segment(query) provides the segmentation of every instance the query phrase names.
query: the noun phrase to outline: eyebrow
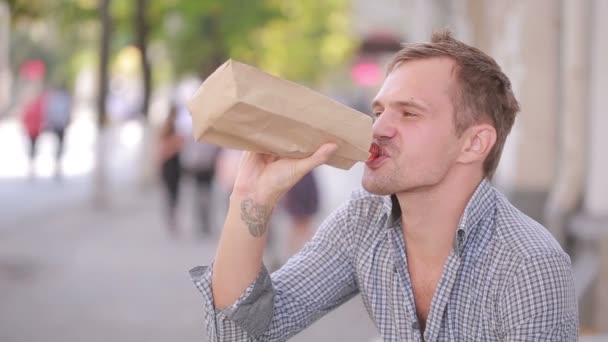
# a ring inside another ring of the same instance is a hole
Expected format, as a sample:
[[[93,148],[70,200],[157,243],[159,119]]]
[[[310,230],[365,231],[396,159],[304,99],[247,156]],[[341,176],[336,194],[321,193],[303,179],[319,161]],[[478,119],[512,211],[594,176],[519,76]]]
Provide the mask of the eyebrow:
[[[428,106],[427,106],[421,102],[411,99],[409,100],[403,100],[395,101],[391,102],[392,105],[400,107],[410,107],[418,109],[427,112],[428,110]],[[372,103],[372,109],[382,105],[379,100],[374,100]]]

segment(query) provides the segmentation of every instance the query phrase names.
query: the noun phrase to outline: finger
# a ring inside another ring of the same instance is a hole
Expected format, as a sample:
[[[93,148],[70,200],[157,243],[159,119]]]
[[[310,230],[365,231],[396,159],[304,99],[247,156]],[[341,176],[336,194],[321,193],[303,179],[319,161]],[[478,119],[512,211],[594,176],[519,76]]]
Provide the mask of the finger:
[[[252,160],[255,160],[256,157],[254,152],[247,151],[243,151],[240,158],[239,165],[240,166],[247,163],[251,163]]]
[[[267,154],[263,156],[265,156],[265,161],[268,163],[276,161],[280,159],[281,158],[275,155]]]
[[[327,162],[336,151],[338,146],[334,143],[327,143],[322,145],[309,157],[302,159],[296,161],[296,169],[299,174],[303,175],[309,172],[314,168]]]

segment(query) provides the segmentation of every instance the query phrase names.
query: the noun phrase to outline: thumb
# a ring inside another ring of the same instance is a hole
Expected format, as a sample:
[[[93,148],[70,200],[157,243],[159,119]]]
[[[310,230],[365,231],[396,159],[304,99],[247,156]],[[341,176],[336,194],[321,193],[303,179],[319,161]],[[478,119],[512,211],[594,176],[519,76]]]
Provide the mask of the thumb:
[[[309,172],[316,167],[327,162],[334,154],[338,147],[335,143],[327,143],[320,146],[310,157],[298,160],[296,167],[301,174],[305,174]]]

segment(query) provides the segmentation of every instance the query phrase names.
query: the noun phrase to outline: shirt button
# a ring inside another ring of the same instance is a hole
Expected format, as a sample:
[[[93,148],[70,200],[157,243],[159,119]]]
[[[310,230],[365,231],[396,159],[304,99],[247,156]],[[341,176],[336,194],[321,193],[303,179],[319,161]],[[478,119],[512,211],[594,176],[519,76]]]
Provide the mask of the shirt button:
[[[419,330],[420,328],[418,321],[414,321],[412,324],[412,329],[415,330]]]

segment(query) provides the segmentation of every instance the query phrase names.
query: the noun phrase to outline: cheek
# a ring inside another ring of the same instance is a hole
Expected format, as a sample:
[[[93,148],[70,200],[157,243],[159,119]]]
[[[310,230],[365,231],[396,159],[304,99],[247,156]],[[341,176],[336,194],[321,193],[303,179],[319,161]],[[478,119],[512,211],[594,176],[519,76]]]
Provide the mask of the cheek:
[[[411,131],[411,134],[404,136],[402,147],[402,157],[409,160],[412,164],[412,167],[416,167],[416,165],[428,170],[429,168],[442,167],[447,163],[454,159],[458,148],[458,142],[453,133],[433,127],[418,127],[418,129]]]

